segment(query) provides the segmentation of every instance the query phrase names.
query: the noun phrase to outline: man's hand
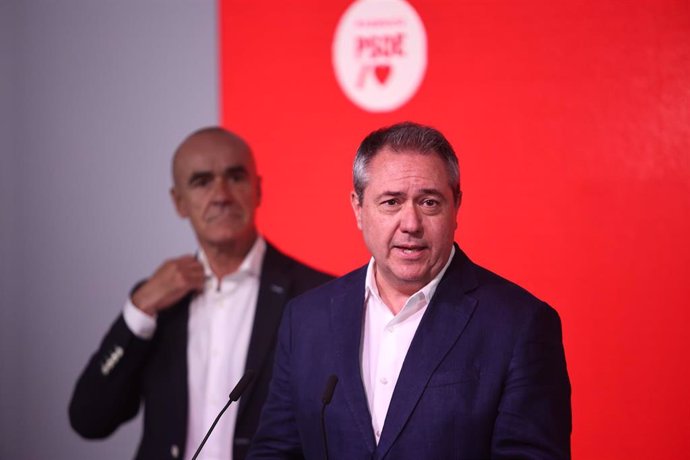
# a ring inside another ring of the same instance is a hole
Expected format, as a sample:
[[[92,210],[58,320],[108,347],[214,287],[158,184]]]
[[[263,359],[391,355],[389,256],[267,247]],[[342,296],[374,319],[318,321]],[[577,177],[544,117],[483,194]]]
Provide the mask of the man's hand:
[[[155,316],[160,311],[170,307],[189,292],[194,290],[199,291],[203,290],[205,278],[202,264],[192,254],[163,262],[150,279],[137,289],[132,296],[132,303],[143,312],[151,316]]]

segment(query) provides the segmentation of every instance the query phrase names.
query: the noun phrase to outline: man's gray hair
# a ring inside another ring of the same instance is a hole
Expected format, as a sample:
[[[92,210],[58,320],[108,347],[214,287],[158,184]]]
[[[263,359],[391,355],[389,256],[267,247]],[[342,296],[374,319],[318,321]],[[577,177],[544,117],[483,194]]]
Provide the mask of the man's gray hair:
[[[453,192],[455,204],[459,204],[461,195],[460,186],[460,175],[457,157],[451,145],[441,132],[431,127],[411,122],[403,122],[388,127],[382,128],[371,133],[363,140],[357,151],[353,165],[353,183],[354,189],[360,203],[362,203],[364,190],[368,181],[367,168],[372,159],[382,150],[387,147],[395,152],[410,151],[423,154],[436,154],[444,161],[449,178],[449,184]]]

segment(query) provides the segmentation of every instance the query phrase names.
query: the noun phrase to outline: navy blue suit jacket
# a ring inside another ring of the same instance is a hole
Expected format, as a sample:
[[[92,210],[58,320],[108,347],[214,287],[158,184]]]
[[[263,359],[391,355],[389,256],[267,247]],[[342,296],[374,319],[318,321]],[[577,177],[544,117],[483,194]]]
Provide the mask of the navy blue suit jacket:
[[[571,425],[570,388],[562,343],[560,320],[555,310],[516,285],[474,264],[456,246],[456,253],[421,321],[405,359],[389,408],[378,445],[375,441],[360,366],[366,266],[294,299],[287,307],[280,329],[274,370],[268,397],[248,458],[325,458],[320,420],[321,399],[328,377],[333,374],[339,378],[332,401],[324,413],[330,460],[384,459],[569,458]]]

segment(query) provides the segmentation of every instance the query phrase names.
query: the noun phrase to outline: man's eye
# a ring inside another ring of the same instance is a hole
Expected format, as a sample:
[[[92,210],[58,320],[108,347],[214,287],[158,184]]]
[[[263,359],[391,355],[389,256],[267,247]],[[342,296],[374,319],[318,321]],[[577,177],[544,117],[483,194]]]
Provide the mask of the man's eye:
[[[388,199],[383,202],[384,205],[389,206],[394,206],[398,204],[398,201],[395,199]]]
[[[228,179],[233,182],[240,182],[246,180],[247,176],[247,172],[235,172],[228,175]]]
[[[440,203],[436,200],[432,199],[426,199],[421,203],[426,207],[434,207],[438,205]]]
[[[202,187],[206,186],[211,183],[211,178],[201,176],[203,177],[198,177],[194,178],[190,181],[190,185],[193,187]]]

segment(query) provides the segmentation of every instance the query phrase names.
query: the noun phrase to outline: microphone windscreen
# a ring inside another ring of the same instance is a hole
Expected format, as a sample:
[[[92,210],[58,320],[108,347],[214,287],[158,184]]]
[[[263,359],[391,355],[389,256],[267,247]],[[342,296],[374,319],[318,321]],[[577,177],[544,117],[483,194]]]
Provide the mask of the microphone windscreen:
[[[237,401],[244,392],[249,385],[253,380],[255,376],[255,371],[250,369],[251,370],[247,370],[243,376],[229,395],[229,399],[234,402]]]
[[[336,385],[338,382],[338,377],[335,375],[330,375],[327,381],[322,398],[322,402],[325,406],[330,403],[333,396]]]

